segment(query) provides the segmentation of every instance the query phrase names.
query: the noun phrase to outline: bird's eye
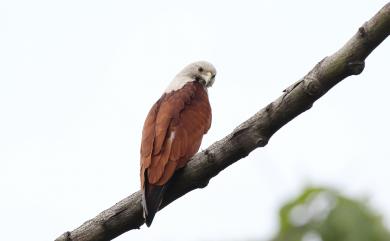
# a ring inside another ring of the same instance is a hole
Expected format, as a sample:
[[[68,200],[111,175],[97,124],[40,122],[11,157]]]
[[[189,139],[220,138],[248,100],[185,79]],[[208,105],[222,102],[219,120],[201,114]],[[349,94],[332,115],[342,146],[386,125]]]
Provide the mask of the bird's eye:
[[[199,67],[198,70],[199,72],[203,72],[204,69],[201,67]]]

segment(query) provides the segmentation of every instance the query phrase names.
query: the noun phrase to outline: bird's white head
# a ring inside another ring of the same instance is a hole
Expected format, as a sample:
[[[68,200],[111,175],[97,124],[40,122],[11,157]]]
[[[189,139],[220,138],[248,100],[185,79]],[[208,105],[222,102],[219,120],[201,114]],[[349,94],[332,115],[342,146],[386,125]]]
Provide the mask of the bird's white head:
[[[211,63],[204,61],[199,61],[190,64],[185,67],[181,72],[179,72],[166,89],[165,92],[166,93],[180,89],[188,82],[197,81],[207,88],[212,86],[215,80],[216,73],[216,69]]]

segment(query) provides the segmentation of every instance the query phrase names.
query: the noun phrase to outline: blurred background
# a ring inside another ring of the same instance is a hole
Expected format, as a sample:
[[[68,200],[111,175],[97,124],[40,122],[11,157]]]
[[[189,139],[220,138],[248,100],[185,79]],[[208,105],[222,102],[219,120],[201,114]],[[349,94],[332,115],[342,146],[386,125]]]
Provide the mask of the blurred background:
[[[283,205],[279,212],[279,230],[273,241],[294,241],[298,240],[307,241],[364,241],[368,240],[383,241],[390,240],[390,233],[383,224],[382,219],[378,212],[369,207],[366,200],[356,200],[346,197],[334,190],[317,187],[308,187],[297,197]]]
[[[139,189],[139,149],[142,125],[147,113],[176,73],[189,63],[198,60],[208,60],[216,66],[218,72],[215,84],[209,92],[213,113],[213,125],[201,144],[203,149],[228,134],[239,124],[282,94],[284,89],[305,75],[318,61],[338,50],[368,20],[388,2],[383,0],[359,1],[308,1],[248,1],[108,1],[90,0],[48,1],[1,0],[0,5],[0,207],[3,240],[53,240],[65,231],[71,230]],[[267,146],[256,150],[212,179],[207,188],[193,191],[158,213],[151,228],[142,227],[124,234],[115,240],[165,241],[184,240],[295,240],[306,241],[389,240],[390,215],[389,162],[390,151],[388,143],[390,117],[388,107],[390,42],[388,38],[367,58],[364,73],[346,79],[315,103],[313,108],[290,122],[273,136]]]

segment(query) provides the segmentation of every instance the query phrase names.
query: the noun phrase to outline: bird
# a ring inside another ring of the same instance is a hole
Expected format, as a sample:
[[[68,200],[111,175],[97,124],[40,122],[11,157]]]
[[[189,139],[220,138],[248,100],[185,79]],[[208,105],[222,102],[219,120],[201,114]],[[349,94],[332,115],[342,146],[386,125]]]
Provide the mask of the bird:
[[[203,135],[207,133],[210,128],[212,119],[212,113],[208,95],[208,88],[214,84],[216,73],[215,67],[210,63],[206,61],[200,61],[189,64],[176,75],[165,90],[161,97],[156,101],[150,110],[145,120],[142,132],[141,146],[140,151],[140,177],[141,185],[143,214],[147,228],[151,225],[155,215],[159,208],[163,199],[166,190],[175,172],[179,169],[184,167],[191,158],[196,154],[200,147]]]

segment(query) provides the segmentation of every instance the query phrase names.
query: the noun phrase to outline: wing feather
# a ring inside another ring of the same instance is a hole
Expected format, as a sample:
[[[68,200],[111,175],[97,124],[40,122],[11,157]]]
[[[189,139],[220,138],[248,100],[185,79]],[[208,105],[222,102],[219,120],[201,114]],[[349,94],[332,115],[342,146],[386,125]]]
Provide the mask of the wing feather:
[[[196,82],[189,82],[182,89],[165,94],[160,99],[152,108],[145,122],[144,127],[141,148],[141,176],[142,188],[145,184],[162,185],[166,184],[173,175],[176,169],[183,167],[188,161],[199,149],[203,135],[207,132],[211,124],[211,110],[208,98],[207,92],[202,85]],[[145,180],[145,173],[147,173],[147,180]]]
[[[153,156],[152,163],[148,170],[148,182],[153,184],[158,182],[158,180],[162,177],[165,167],[168,163],[172,145],[173,141],[173,133],[170,133],[170,137],[167,139],[163,149],[161,150],[160,155]]]

